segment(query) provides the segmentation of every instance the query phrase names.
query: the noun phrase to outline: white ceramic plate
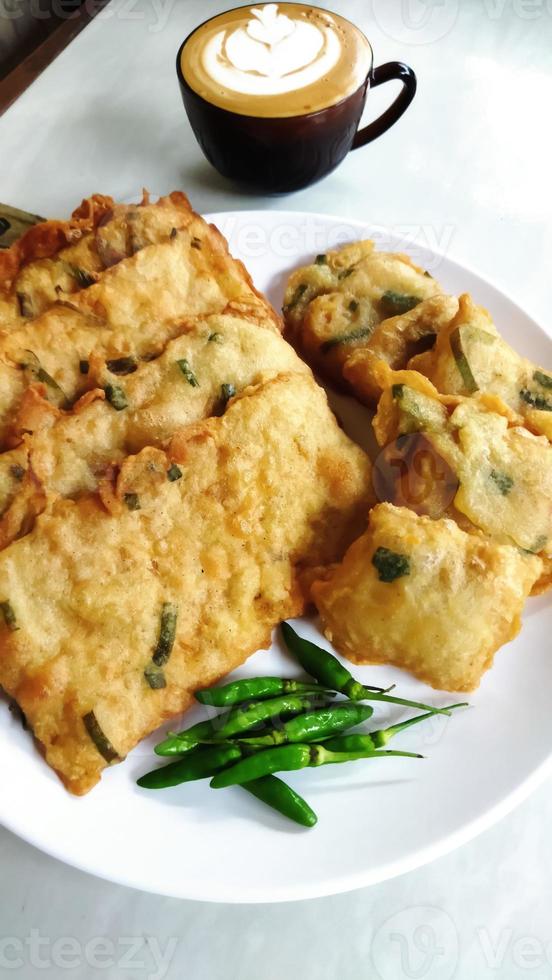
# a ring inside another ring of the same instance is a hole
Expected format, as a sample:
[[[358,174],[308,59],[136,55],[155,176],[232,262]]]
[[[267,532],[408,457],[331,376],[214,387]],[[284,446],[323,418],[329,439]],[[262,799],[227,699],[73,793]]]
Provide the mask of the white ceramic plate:
[[[550,710],[552,605],[545,597],[528,601],[522,634],[497,655],[495,667],[486,675],[478,692],[469,699],[473,707],[449,720],[440,718],[395,739],[395,746],[424,752],[426,760],[389,759],[290,774],[289,782],[307,797],[318,813],[320,822],[312,831],[294,827],[239,789],[211,792],[206,781],[152,794],[138,789],[134,780],[154,763],[154,737],[138,747],[125,763],[106,772],[100,786],[82,800],[68,795],[4,704],[0,702],[0,822],[44,851],[90,873],[145,890],[184,898],[225,902],[270,902],[329,895],[380,881],[424,864],[478,834],[520,802],[544,777],[549,768],[552,746],[552,714]],[[418,262],[431,270],[451,293],[467,291],[490,310],[506,338],[533,360],[552,367],[552,344],[540,328],[498,289],[447,258],[413,246],[385,231],[325,216],[265,211],[209,215],[229,238],[232,251],[244,260],[257,285],[279,307],[285,278],[292,267],[337,244],[360,237],[376,237],[381,247],[410,252]],[[363,681],[380,685],[396,682],[405,697],[441,704],[451,701],[399,671],[381,666],[354,670]],[[270,652],[256,653],[235,676],[298,672],[276,639]],[[339,416],[364,429],[362,411],[341,397]],[[402,718],[401,708],[375,712],[377,721]],[[314,626],[304,621],[299,628],[326,646]],[[206,716],[200,707],[186,717],[187,724]]]

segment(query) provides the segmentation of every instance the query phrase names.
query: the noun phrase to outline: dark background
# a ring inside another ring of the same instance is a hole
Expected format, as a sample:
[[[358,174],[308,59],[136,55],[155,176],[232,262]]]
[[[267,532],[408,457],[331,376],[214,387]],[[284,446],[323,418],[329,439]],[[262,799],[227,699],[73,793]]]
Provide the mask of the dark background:
[[[0,81],[8,74],[56,29],[77,12],[84,0],[0,0]]]

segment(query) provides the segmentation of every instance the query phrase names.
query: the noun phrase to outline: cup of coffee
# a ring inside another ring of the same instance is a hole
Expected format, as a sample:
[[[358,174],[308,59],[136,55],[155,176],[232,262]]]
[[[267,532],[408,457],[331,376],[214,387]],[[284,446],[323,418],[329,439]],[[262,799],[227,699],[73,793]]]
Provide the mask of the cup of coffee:
[[[349,152],[373,140],[393,125],[411,103],[416,90],[416,77],[411,68],[399,61],[373,67],[372,47],[362,32],[344,17],[326,10],[301,3],[269,3],[231,9],[202,23],[183,42],[177,54],[177,74],[186,112],[196,137],[207,159],[222,175],[261,191],[272,193],[288,192],[307,186],[331,172]],[[359,129],[368,89],[394,79],[402,81],[402,90],[390,107],[375,121]]]

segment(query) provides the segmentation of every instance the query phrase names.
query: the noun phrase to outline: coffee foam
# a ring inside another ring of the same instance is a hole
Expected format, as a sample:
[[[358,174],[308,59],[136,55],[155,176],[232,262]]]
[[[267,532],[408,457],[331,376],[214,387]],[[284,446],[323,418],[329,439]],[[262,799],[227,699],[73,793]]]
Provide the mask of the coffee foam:
[[[189,86],[206,101],[240,114],[267,117],[288,117],[320,110],[340,101],[358,89],[364,82],[371,68],[372,54],[368,41],[356,27],[338,15],[307,5],[291,3],[276,4],[270,3],[227,11],[202,25],[190,36],[181,53],[181,71]]]

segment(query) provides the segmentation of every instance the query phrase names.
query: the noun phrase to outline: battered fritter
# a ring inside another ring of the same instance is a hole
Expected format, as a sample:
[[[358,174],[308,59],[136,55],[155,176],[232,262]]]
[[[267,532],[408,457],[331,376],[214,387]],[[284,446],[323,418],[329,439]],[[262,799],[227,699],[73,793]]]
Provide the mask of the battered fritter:
[[[362,529],[370,499],[368,458],[339,430],[322,391],[306,373],[283,376],[250,389],[230,403],[223,415],[188,426],[173,436],[167,453],[152,447],[126,459],[111,475],[111,494],[84,494],[76,500],[58,499],[37,520],[33,531],[0,553],[0,684],[17,700],[47,757],[72,792],[82,794],[94,786],[108,762],[124,757],[140,738],[190,705],[193,690],[216,681],[258,648],[269,644],[272,627],[282,619],[302,613],[306,601],[298,580],[302,568],[335,562]]]
[[[453,691],[470,691],[478,687],[482,674],[492,665],[495,650],[515,637],[521,626],[520,616],[525,601],[543,568],[540,559],[507,545],[501,545],[481,535],[464,533],[454,522],[445,518],[435,520],[389,504],[379,504],[371,511],[368,530],[350,547],[341,564],[312,586],[313,598],[320,612],[326,636],[342,654],[357,663],[389,663],[408,670],[435,688]]]
[[[85,392],[97,386],[94,364],[129,356],[136,360],[157,357],[171,338],[182,333],[182,321],[199,315],[228,312],[255,317],[259,324],[279,332],[280,322],[274,311],[255,289],[243,265],[231,257],[224,239],[217,230],[194,213],[181,229],[160,244],[147,245],[105,272],[97,283],[74,294],[62,304],[56,304],[36,319],[0,338],[0,449],[17,445],[29,427],[27,414],[19,418],[23,396],[30,386],[41,385],[41,392],[57,407],[69,407]]]
[[[552,439],[552,375],[518,353],[501,337],[489,314],[483,307],[476,305],[467,293],[460,297],[458,313],[446,328],[440,332],[433,349],[416,356],[410,361],[409,366],[427,376],[441,393],[466,395],[485,392],[499,396],[502,401],[522,417],[529,428]]]
[[[292,273],[287,285],[284,301],[285,323],[292,341],[320,374],[346,390],[352,390],[344,367],[354,351],[369,349],[394,368],[404,367],[413,354],[433,343],[438,332],[456,313],[458,306],[456,299],[444,295],[438,282],[418,267],[405,254],[378,252],[371,241],[361,241],[318,256],[313,263]],[[361,390],[351,387],[361,400],[372,405],[379,395],[378,386],[366,384],[366,380]]]
[[[19,410],[22,428],[34,432],[24,436],[21,446],[0,455],[0,548],[31,528],[34,518],[45,506],[47,495],[74,496],[97,488],[111,465],[149,445],[162,448],[174,431],[191,422],[222,412],[228,400],[248,387],[285,372],[311,373],[307,367],[277,332],[264,329],[254,320],[227,314],[218,314],[191,321],[182,335],[168,343],[163,353],[153,361],[140,362],[127,358],[97,362],[94,371],[99,387],[89,392],[72,412],[62,412],[30,388],[25,397],[25,409]]]

